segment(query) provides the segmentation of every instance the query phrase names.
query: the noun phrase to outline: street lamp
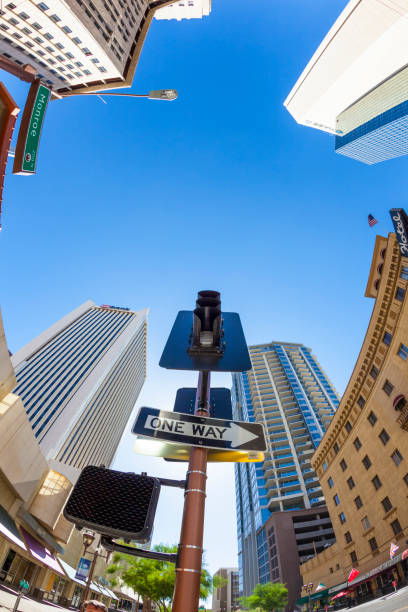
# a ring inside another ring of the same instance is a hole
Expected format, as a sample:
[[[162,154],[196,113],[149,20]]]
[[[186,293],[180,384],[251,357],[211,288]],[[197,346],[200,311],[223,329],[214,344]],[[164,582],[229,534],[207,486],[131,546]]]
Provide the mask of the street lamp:
[[[95,95],[100,97],[105,96],[127,97],[138,98],[144,98],[171,101],[177,99],[178,95],[177,90],[173,89],[162,89],[158,90],[152,90],[146,94],[142,94],[120,93],[99,91],[89,92],[73,93],[60,96],[63,97],[88,96]]]
[[[98,557],[105,558],[107,563],[110,555],[110,551],[105,551],[105,554],[103,554],[104,549],[99,545],[94,552],[90,552],[89,554],[93,555],[93,556],[89,572],[88,574],[86,586],[83,592],[80,605],[80,610],[82,610],[84,603],[88,598],[90,590],[92,580],[96,564]],[[84,547],[84,555],[88,552],[88,548],[92,545],[95,540],[96,536],[94,532],[86,530],[84,530],[82,534]]]
[[[311,593],[313,589],[313,583],[303,584],[303,588],[306,592],[308,596],[308,612],[310,612],[310,601]]]

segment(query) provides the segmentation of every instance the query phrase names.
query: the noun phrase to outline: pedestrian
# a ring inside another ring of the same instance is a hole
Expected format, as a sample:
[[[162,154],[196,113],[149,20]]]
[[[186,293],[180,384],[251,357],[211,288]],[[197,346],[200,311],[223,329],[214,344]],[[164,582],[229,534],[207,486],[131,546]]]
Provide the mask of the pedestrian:
[[[395,578],[394,579],[392,582],[392,586],[394,587],[394,592],[396,592],[397,588],[397,582]]]
[[[107,612],[107,608],[105,604],[103,602],[96,600],[88,600],[84,602],[83,611],[84,612]]]

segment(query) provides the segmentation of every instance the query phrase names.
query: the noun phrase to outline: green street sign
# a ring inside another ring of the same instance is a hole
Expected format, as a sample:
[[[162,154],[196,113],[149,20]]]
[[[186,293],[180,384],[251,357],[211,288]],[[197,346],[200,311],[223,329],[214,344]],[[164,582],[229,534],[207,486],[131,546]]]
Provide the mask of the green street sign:
[[[51,90],[44,85],[37,79],[32,83],[24,110],[17,142],[15,158],[13,168],[13,173],[18,174],[34,174],[36,170],[36,165],[40,138],[46,110],[51,94]]]

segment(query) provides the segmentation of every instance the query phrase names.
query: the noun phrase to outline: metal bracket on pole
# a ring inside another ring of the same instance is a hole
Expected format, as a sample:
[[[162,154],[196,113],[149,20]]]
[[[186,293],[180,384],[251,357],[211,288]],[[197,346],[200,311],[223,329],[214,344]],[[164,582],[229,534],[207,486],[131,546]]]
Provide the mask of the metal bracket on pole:
[[[178,553],[168,553],[145,550],[140,548],[136,548],[115,542],[111,537],[101,535],[101,544],[106,550],[119,552],[125,554],[166,562],[177,563]]]
[[[175,480],[163,478],[158,478],[158,481],[159,479],[161,485],[180,488],[185,489],[187,485],[187,481],[185,480]]]

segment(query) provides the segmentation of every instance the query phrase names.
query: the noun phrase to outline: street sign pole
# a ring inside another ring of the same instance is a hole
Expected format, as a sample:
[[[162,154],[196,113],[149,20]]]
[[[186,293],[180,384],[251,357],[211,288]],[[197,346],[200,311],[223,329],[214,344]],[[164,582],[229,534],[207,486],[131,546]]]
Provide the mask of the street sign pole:
[[[192,612],[198,609],[199,601],[202,560],[202,553],[207,473],[207,448],[193,447],[190,453],[190,459],[187,474],[184,506],[179,547],[179,555],[176,570],[176,576],[172,612]],[[210,372],[204,371],[199,374],[196,397],[195,416],[209,417],[210,385]]]

